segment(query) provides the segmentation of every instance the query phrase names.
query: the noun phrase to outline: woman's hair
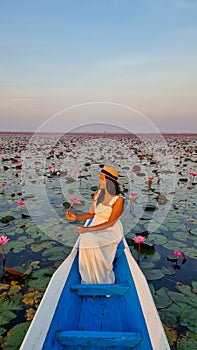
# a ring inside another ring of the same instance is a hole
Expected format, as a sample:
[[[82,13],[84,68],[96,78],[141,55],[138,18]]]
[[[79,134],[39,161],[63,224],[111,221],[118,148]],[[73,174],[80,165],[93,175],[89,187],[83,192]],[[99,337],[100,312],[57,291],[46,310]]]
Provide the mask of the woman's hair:
[[[105,176],[106,180],[106,188],[109,193],[109,194],[113,196],[118,195],[122,193],[119,186],[117,182],[112,180],[113,179],[106,177],[108,176]],[[101,191],[97,201],[97,205],[103,201],[105,194],[105,190],[103,189],[101,189]]]

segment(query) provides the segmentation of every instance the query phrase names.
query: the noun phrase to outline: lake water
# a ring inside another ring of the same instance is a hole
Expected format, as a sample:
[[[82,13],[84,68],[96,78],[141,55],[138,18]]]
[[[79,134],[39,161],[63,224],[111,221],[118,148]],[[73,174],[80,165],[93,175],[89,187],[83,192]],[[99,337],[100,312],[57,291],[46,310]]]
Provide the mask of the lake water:
[[[104,164],[116,167],[120,174],[121,188],[125,197],[125,205],[122,221],[125,235],[135,259],[138,260],[138,247],[134,244],[133,237],[140,234],[145,236],[145,241],[141,248],[139,264],[147,279],[172,349],[197,349],[196,331],[197,283],[196,275],[197,265],[197,195],[197,135],[175,135],[91,134],[10,134],[0,133],[1,168],[0,193],[0,236],[7,236],[9,240],[4,246],[5,259],[2,258],[0,292],[0,342],[2,349],[18,349],[39,304],[48,283],[53,273],[70,252],[77,238],[76,224],[65,221],[65,212],[71,202],[70,196],[77,197],[83,204],[73,206],[73,210],[78,212],[88,210],[94,192],[98,185],[100,166]],[[176,261],[175,250],[180,256]]]

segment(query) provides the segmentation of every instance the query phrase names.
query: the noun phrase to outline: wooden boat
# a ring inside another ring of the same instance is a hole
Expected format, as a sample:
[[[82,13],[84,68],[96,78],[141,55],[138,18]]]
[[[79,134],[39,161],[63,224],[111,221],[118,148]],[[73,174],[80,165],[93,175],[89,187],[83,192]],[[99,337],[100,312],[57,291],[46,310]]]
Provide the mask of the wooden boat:
[[[123,349],[150,350],[170,350],[170,348],[149,288],[144,276],[131,254],[125,239],[123,239],[118,247],[114,263],[114,270],[116,278],[116,284],[80,284],[80,276],[78,272],[78,249],[74,247],[71,253],[54,274],[47,288],[39,307],[19,350],[56,350],[69,349],[74,350],[85,349],[89,350],[104,349],[115,349],[119,350]]]

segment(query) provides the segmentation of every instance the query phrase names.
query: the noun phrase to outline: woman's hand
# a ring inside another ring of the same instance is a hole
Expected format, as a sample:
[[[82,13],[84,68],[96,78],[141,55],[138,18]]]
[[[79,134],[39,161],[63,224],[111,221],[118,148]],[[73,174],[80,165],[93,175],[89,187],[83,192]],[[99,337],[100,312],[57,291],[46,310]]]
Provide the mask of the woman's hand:
[[[66,215],[66,219],[75,221],[76,219],[77,221],[77,215],[73,213],[69,210],[67,211],[65,217]]]
[[[87,232],[87,227],[77,227],[77,231],[79,234],[83,234],[83,233]]]

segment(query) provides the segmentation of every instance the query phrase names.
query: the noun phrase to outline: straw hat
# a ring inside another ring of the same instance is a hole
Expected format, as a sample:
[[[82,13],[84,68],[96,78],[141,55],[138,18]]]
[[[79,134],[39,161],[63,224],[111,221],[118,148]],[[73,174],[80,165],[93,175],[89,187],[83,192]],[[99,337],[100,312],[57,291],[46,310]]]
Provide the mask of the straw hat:
[[[113,180],[114,181],[116,181],[120,186],[121,184],[118,180],[119,173],[118,172],[115,168],[106,166],[104,166],[101,171],[100,173],[104,174],[105,175],[109,178]]]

